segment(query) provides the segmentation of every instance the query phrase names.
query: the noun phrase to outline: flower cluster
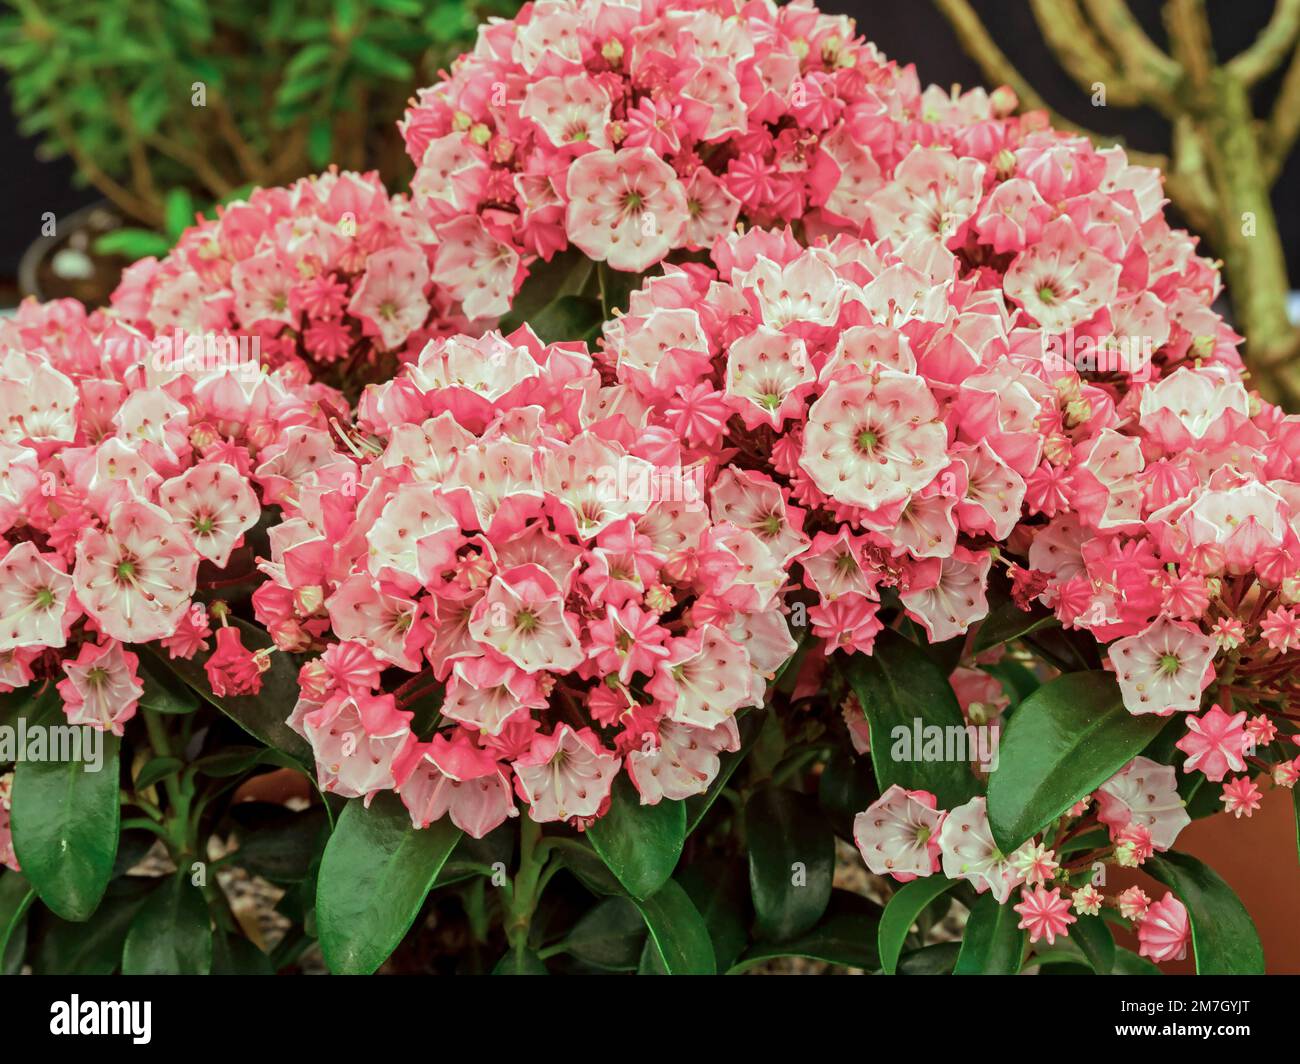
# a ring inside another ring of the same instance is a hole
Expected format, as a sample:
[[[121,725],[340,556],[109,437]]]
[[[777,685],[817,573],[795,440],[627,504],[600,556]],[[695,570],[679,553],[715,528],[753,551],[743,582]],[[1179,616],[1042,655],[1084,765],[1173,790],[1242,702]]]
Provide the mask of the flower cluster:
[[[534,820],[583,824],[605,812],[617,771],[623,766],[646,804],[703,792],[719,770],[719,752],[738,748],[737,710],[763,704],[767,681],[795,647],[776,600],[786,574],[749,517],[765,488],[742,472],[719,478],[705,497],[672,432],[646,423],[646,408],[627,388],[606,386],[583,344],[542,345],[525,326],[513,334],[433,341],[396,380],[369,388],[359,403],[355,445],[361,468],[323,433],[305,430],[290,445],[311,458],[320,482],[283,503],[287,520],[270,532],[269,582],[253,596],[257,614],[283,648],[324,650],[300,670],[301,698],[289,722],[313,745],[321,789],[354,798],[396,789],[419,827],[445,815],[477,837],[514,815],[516,794]],[[420,708],[440,691],[440,729]]]
[[[1013,907],[1031,943],[1065,937],[1080,915],[1097,916],[1105,904],[1136,928],[1141,955],[1158,962],[1184,957],[1191,936],[1184,904],[1169,893],[1155,905],[1137,886],[1107,897],[1095,886],[1096,871],[1109,856],[1131,866],[1155,851],[1167,851],[1190,820],[1177,790],[1174,769],[1139,756],[1059,820],[1053,838],[1032,838],[1007,856],[994,843],[983,796],[949,810],[940,809],[933,793],[893,786],[854,820],[854,839],[870,871],[903,882],[935,874],[970,883],[978,894],[989,892],[1002,905],[1019,889],[1021,901]],[[1101,825],[1108,827],[1116,840],[1112,851],[1094,846],[1061,848]]]
[[[571,245],[618,270],[641,272],[678,251],[707,250],[737,225],[795,225],[809,238],[843,232],[857,235],[870,220],[867,197],[879,191],[913,144],[957,138],[966,148],[961,154],[993,155],[1022,120],[993,118],[1014,110],[1015,98],[1004,90],[993,100],[980,89],[956,100],[935,87],[923,92],[913,70],[888,61],[855,33],[852,21],[799,3],[681,0],[610,5],[544,0],[526,5],[517,18],[483,26],[475,50],[457,60],[447,78],[421,92],[401,124],[409,153],[417,165],[412,199],[430,220],[440,243],[433,277],[469,307],[472,301],[486,313],[504,313],[521,279],[520,269]],[[960,174],[938,174],[939,223],[964,205],[974,168],[966,164]]]
[[[154,338],[239,335],[257,343],[254,359],[271,367],[294,366],[306,374],[343,383],[387,378],[401,359],[417,353],[430,336],[469,328],[476,307],[463,308],[432,281],[430,256],[434,240],[426,220],[401,196],[389,196],[376,175],[332,171],[287,186],[254,190],[247,199],[219,207],[216,218],[191,226],[164,260],[144,259],[127,270],[112,300],[117,316]]]
[[[0,691],[24,687],[39,679],[55,679],[69,722],[122,732],[143,694],[138,655],[128,647],[156,642],[172,656],[188,658],[207,646],[209,615],[196,596],[219,575],[256,575],[244,537],[262,518],[266,497],[258,488],[280,468],[278,441],[290,431],[322,422],[317,402],[340,402],[328,389],[259,369],[252,377],[230,368],[196,375],[166,359],[143,334],[108,313],[88,314],[72,300],[43,305],[27,302],[0,329],[0,643]]]

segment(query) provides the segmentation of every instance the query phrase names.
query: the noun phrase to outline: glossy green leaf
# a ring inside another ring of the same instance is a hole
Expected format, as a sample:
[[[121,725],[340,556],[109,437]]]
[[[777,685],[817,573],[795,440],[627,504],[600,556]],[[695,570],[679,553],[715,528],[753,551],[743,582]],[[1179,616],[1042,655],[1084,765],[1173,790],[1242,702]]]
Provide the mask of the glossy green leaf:
[[[120,967],[126,935],[155,882],[144,878],[126,877],[113,881],[93,918],[87,923],[72,923],[53,917],[44,920],[42,933],[33,957],[33,969],[38,974],[65,975],[110,975]]]
[[[1116,952],[1116,947],[1110,928],[1100,916],[1080,915],[1069,928],[1069,938],[1079,946],[1095,973],[1101,975],[1109,974],[1114,968]]]
[[[152,758],[141,769],[135,780],[135,786],[138,791],[142,791],[181,771],[184,767],[184,762],[177,758],[171,757]]]
[[[558,948],[593,966],[614,971],[631,971],[637,967],[647,936],[646,924],[636,906],[626,897],[615,896],[605,898],[585,913],[567,934]]]
[[[1161,969],[1151,961],[1128,949],[1117,947],[1111,973],[1117,975],[1163,975]]]
[[[724,972],[730,968],[748,944],[749,904],[749,889],[746,875],[740,862],[724,858],[706,858],[681,870],[674,877],[687,893],[706,924],[713,942],[717,971]]]
[[[648,928],[651,941],[657,949],[664,969],[671,975],[710,975],[716,972],[715,952],[708,927],[683,888],[676,881],[669,879],[649,898],[634,901]]]
[[[1002,733],[997,767],[989,776],[987,809],[993,837],[1003,853],[1009,853],[1119,771],[1129,760],[1138,755],[1165,723],[1155,715],[1134,716],[1126,710],[1115,678],[1105,671],[1065,674],[1043,685],[1019,705]]]
[[[952,973],[960,951],[960,944],[956,942],[943,942],[906,952],[900,958],[898,964],[898,975],[932,975]]]
[[[200,703],[197,695],[175,674],[164,668],[160,668],[150,656],[141,656],[138,672],[144,688],[140,701],[141,708],[165,714],[186,714],[194,711]]]
[[[1186,854],[1171,851],[1149,857],[1142,869],[1168,887],[1187,908],[1191,926],[1192,943],[1198,974],[1246,975],[1265,973],[1265,957],[1257,930],[1247,910],[1231,887],[1207,865]]]
[[[871,755],[881,793],[894,783],[907,789],[923,789],[935,794],[941,807],[953,808],[977,794],[977,784],[967,761],[922,758],[913,740],[919,730],[931,727],[965,729],[965,723],[947,675],[932,662],[925,650],[890,629],[878,635],[873,655],[855,654],[848,660],[847,673],[851,686],[866,714],[872,739]]]
[[[759,963],[779,957],[801,957],[837,965],[873,971],[879,967],[880,960],[877,945],[881,909],[863,897],[846,891],[835,890],[824,915],[815,927],[791,940],[779,943],[761,942],[754,945],[731,969],[729,974],[738,974]]]
[[[964,933],[959,955],[953,973],[963,975],[988,974],[1015,974],[1019,971],[1024,950],[1025,932],[1017,927],[1021,917],[1013,910],[1011,900],[1000,906],[990,891],[979,896],[972,909]]]
[[[421,830],[413,829],[408,812],[396,794],[382,793],[374,798],[368,810],[357,798],[347,804],[325,848],[317,883],[316,918],[321,946],[328,968],[338,974],[369,974],[376,970],[398,945],[416,917],[432,884],[462,835],[446,817]]]
[[[0,873],[0,958],[8,957],[10,943],[21,935],[23,923],[27,912],[36,897],[36,891],[20,873],[10,870]]]
[[[1058,626],[1059,622],[1049,609],[1036,604],[1030,611],[1021,610],[1014,602],[1006,602],[991,611],[981,623],[973,639],[972,649],[976,653],[1001,645],[1046,627]]]
[[[879,926],[878,948],[881,968],[887,974],[894,974],[906,938],[921,912],[936,898],[956,886],[955,882],[937,873],[926,877],[917,879],[900,887],[890,898],[885,907]]]
[[[124,942],[122,958],[122,972],[126,975],[189,975],[208,974],[211,970],[213,954],[213,937],[208,909],[201,888],[193,884],[187,869],[165,878],[148,897],[136,915]]]
[[[630,894],[641,899],[652,895],[669,879],[678,862],[686,836],[686,807],[679,801],[664,800],[655,805],[641,805],[637,791],[624,774],[619,774],[612,789],[610,806],[606,814],[592,824],[585,833],[593,848]]]
[[[63,716],[61,698],[52,682],[36,696],[27,719],[36,727],[59,726],[61,735],[74,737],[65,752],[83,755],[66,760],[21,760],[15,767],[11,801],[11,823],[15,852],[26,877],[51,912],[71,921],[87,920],[94,912],[111,878],[118,842],[120,818],[119,795],[119,739],[111,733],[70,728]],[[97,766],[89,755],[90,743],[103,743]],[[52,740],[46,756],[55,752]]]
[[[835,857],[834,837],[829,824],[811,797],[788,789],[769,787],[754,793],[746,805],[745,816],[751,894],[756,915],[756,931],[761,939],[779,942],[794,938],[814,926],[824,913],[831,894]]]

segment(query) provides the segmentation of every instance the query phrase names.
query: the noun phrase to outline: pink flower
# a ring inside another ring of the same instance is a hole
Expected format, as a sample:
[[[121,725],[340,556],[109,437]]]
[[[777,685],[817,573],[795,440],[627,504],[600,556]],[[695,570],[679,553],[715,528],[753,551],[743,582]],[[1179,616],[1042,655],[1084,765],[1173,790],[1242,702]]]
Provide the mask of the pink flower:
[[[566,194],[569,200],[566,222],[571,241],[593,259],[608,262],[612,268],[641,273],[684,240],[688,215],[685,191],[673,170],[647,148],[634,147],[615,152],[600,149],[581,156],[568,170]]]
[[[414,248],[395,247],[372,256],[369,260],[365,272],[348,305],[348,310],[369,326],[380,338],[384,348],[391,350],[400,346],[412,332],[422,325],[430,307],[424,296],[424,289],[429,280],[429,267],[424,255]]]
[[[936,403],[921,378],[886,370],[873,377],[832,383],[811,407],[800,464],[821,490],[836,501],[875,510],[904,501],[914,492],[927,485],[946,464],[946,431],[939,421]]]
[[[477,748],[466,732],[458,731],[449,739],[439,734],[429,743],[411,743],[404,765],[396,771],[401,780],[397,790],[416,828],[424,828],[447,814],[455,825],[474,838],[482,838],[517,813],[506,774],[491,753]]]
[[[1153,713],[1166,715],[1176,710],[1185,712],[1198,710],[1200,703],[1200,695],[1214,676],[1212,661],[1216,648],[1214,642],[1195,629],[1162,617],[1139,634],[1118,640],[1110,646],[1109,651],[1127,708],[1133,714]]]
[[[566,724],[560,724],[550,736],[535,736],[528,752],[512,763],[520,797],[529,803],[529,816],[539,823],[598,815],[608,798],[615,774],[620,766],[620,759],[605,751],[591,729],[575,730]]]
[[[1187,719],[1188,733],[1174,745],[1189,755],[1183,766],[1184,772],[1201,771],[1211,781],[1220,782],[1229,771],[1240,772],[1245,770],[1244,755],[1250,740],[1245,730],[1246,712],[1240,712],[1230,717],[1217,704],[1199,718],[1191,717]]]
[[[1136,917],[1140,955],[1159,963],[1170,960],[1180,960],[1185,957],[1191,937],[1189,918],[1185,906],[1168,891],[1159,901],[1150,904],[1142,915]]]
[[[642,804],[656,804],[663,799],[679,801],[705,792],[722,768],[719,754],[740,749],[740,734],[733,718],[710,729],[681,724],[665,718],[659,722],[657,738],[651,731],[644,734],[641,747],[629,751],[626,756],[627,773],[640,794]]]
[[[159,488],[159,504],[175,522],[187,531],[196,553],[224,569],[232,551],[242,540],[242,535],[257,522],[259,511],[258,502],[246,479],[229,466],[215,462],[205,462],[192,467],[182,475],[164,482]]]
[[[80,612],[72,599],[72,578],[67,575],[57,555],[42,556],[34,543],[28,541],[11,546],[0,562],[0,651],[23,647],[64,647],[72,623]]]
[[[129,642],[142,642],[173,634],[195,588],[199,557],[177,525],[158,507],[141,501],[123,501],[109,512],[106,530],[89,529],[78,541],[73,581],[79,601],[105,634]]]
[[[1092,884],[1086,884],[1073,892],[1070,899],[1072,907],[1077,914],[1094,916],[1099,915],[1104,899],[1102,894]]]
[[[1192,821],[1177,790],[1177,780],[1175,768],[1138,756],[1099,788],[1096,794],[1098,820],[1116,834],[1130,824],[1136,824],[1146,830],[1152,846],[1161,851],[1170,849],[1181,831]]]
[[[1006,273],[1005,292],[1046,330],[1058,332],[1083,324],[1116,296],[1120,267],[1092,249],[1069,218],[1058,218],[1044,226],[1040,240],[1019,254]]]
[[[1248,818],[1259,809],[1262,801],[1262,793],[1256,784],[1247,776],[1240,776],[1223,785],[1222,798],[1226,811],[1238,819],[1244,816]]]
[[[856,815],[854,822],[854,839],[867,866],[875,875],[891,875],[900,883],[937,872],[940,865],[939,831],[946,813],[938,810],[935,795],[920,790],[910,791],[893,784],[868,809]]]
[[[1151,905],[1151,900],[1139,886],[1131,886],[1116,897],[1116,905],[1121,916],[1128,920],[1140,921]]]
[[[311,745],[316,758],[318,783],[322,790],[349,798],[362,797],[368,801],[377,792],[396,789],[403,756],[415,740],[410,728],[411,713],[399,710],[392,695],[336,694],[321,706],[304,705],[289,720]]]
[[[1004,903],[1023,878],[1006,856],[1001,853],[994,842],[988,823],[985,797],[976,797],[949,812],[942,824],[939,840],[944,875],[951,879],[963,879],[972,883],[979,894],[990,889],[999,904]]]
[[[134,716],[144,688],[137,674],[138,657],[116,640],[108,639],[100,644],[83,643],[76,658],[65,660],[63,667],[66,678],[57,684],[69,722],[110,730],[117,735],[123,735],[124,724]]]
[[[1300,614],[1296,610],[1285,607],[1279,607],[1266,614],[1260,625],[1261,633],[1271,647],[1281,653],[1300,648]]]
[[[1022,916],[1017,927],[1029,930],[1029,942],[1034,943],[1045,937],[1050,945],[1054,945],[1057,935],[1068,936],[1068,926],[1076,921],[1076,917],[1070,913],[1070,902],[1061,896],[1061,891],[1058,887],[1050,891],[1040,885],[1031,891],[1027,888],[1021,890],[1022,901],[1012,908]]]
[[[213,692],[217,697],[257,695],[262,686],[261,674],[270,665],[265,655],[256,655],[243,646],[240,628],[230,626],[219,628],[216,633],[216,648],[203,665]]]

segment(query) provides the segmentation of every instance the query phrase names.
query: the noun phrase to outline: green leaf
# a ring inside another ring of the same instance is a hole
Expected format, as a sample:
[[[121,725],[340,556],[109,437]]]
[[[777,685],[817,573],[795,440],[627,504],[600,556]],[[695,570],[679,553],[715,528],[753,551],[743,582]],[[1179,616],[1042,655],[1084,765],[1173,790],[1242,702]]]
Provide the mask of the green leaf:
[[[1069,938],[1079,946],[1096,974],[1103,975],[1111,973],[1115,964],[1116,948],[1112,934],[1106,922],[1099,916],[1081,915],[1077,916],[1076,922],[1069,927]]]
[[[822,916],[830,899],[835,860],[834,835],[811,797],[786,789],[771,787],[756,792],[746,804],[745,815],[751,893],[756,914],[756,928],[761,939],[780,942],[793,938],[812,928]]]
[[[270,655],[270,668],[262,676],[263,685],[259,695],[218,697],[213,693],[204,668],[208,653],[196,654],[192,660],[168,659],[151,644],[143,644],[157,664],[175,674],[196,693],[221,711],[256,739],[290,755],[307,767],[314,763],[310,746],[285,723],[298,697],[297,669],[287,654],[278,651]],[[268,635],[247,622],[232,617],[231,623],[240,627],[243,645],[253,652],[273,645]]]
[[[15,851],[24,874],[49,909],[66,920],[85,921],[95,912],[111,877],[117,848],[120,818],[119,795],[119,738],[110,732],[96,732],[67,725],[62,710],[62,701],[53,682],[36,696],[29,715],[29,727],[61,726],[83,753],[91,741],[102,742],[100,764],[94,771],[90,762],[80,757],[69,760],[19,761],[15,767],[12,795],[11,822]]]
[[[686,817],[683,802],[664,800],[655,805],[640,805],[637,791],[625,775],[619,774],[613,786],[609,811],[589,827],[585,833],[593,848],[630,894],[638,898],[646,898],[658,891],[671,875],[680,857],[686,834]]]
[[[614,269],[605,262],[596,263],[603,319],[610,320],[615,316],[615,311],[627,313],[631,293],[642,287],[645,280],[645,274],[629,273]]]
[[[717,972],[726,972],[748,944],[748,928],[749,890],[746,876],[738,861],[707,857],[682,870],[674,877],[687,893],[707,925],[714,947]]]
[[[152,659],[143,656],[140,660],[138,671],[144,690],[140,700],[141,707],[155,712],[172,715],[192,713],[200,703],[195,693],[176,676],[152,663]]]
[[[671,975],[711,975],[716,973],[715,952],[707,925],[682,887],[672,879],[664,883],[656,893],[645,899],[633,899],[649,930],[651,940],[657,949],[664,969]]]
[[[895,974],[899,957],[906,938],[921,912],[935,899],[957,884],[937,873],[926,877],[917,879],[901,887],[889,900],[881,917],[878,934],[878,947],[881,967],[885,974]]]
[[[837,744],[823,768],[818,781],[818,802],[830,819],[837,835],[847,840],[852,840],[853,822],[857,815],[867,808],[880,797],[869,758],[855,756],[846,744]]]
[[[647,938],[647,928],[639,910],[629,899],[620,896],[606,897],[592,908],[576,923],[557,948],[593,966],[613,971],[631,971],[636,969]]]
[[[997,768],[989,776],[987,809],[993,838],[1004,854],[1010,853],[1079,800],[1088,795],[1139,754],[1166,722],[1154,715],[1133,716],[1126,710],[1115,677],[1102,671],[1062,675],[1042,686],[1016,709],[1001,736]]]
[[[9,870],[0,875],[0,959],[6,958],[9,953],[10,943],[18,938],[26,913],[36,897],[36,891],[20,873]]]
[[[946,674],[936,667],[923,649],[890,629],[878,635],[872,655],[856,654],[850,657],[847,668],[848,681],[867,715],[871,734],[871,755],[881,793],[894,783],[905,788],[927,790],[937,796],[940,807],[953,808],[977,794],[977,785],[968,763],[950,760],[923,760],[906,744],[908,756],[895,759],[892,752],[901,745],[894,740],[913,736],[916,727],[965,728],[965,722]]]
[[[1015,974],[1019,972],[1024,949],[1025,932],[1017,927],[1020,918],[1009,903],[1000,906],[991,891],[980,895],[970,913],[954,971],[958,975],[991,974]]]
[[[960,945],[955,942],[942,942],[907,952],[898,961],[898,975],[931,975],[952,973],[959,955]]]
[[[170,239],[175,241],[194,223],[198,210],[191,193],[185,187],[175,187],[167,193],[164,206],[165,214],[165,232]]]
[[[352,42],[351,54],[360,69],[376,77],[407,81],[415,77],[415,71],[409,62],[399,55],[367,38],[359,38]]]
[[[308,160],[312,166],[318,169],[322,169],[327,166],[333,155],[334,135],[334,128],[330,121],[324,118],[319,118],[312,121],[308,131],[307,144],[307,152]]]
[[[101,235],[94,240],[93,247],[97,254],[108,256],[115,255],[133,261],[151,256],[159,258],[165,257],[172,247],[172,242],[166,237],[152,230],[132,227],[124,227]]]
[[[589,341],[597,334],[604,320],[601,306],[598,300],[586,296],[574,295],[562,295],[528,319],[527,323],[538,337],[545,343],[573,341]]]
[[[429,890],[462,834],[446,817],[421,830],[414,829],[407,811],[397,795],[385,792],[375,797],[368,810],[357,798],[347,803],[322,857],[316,896],[316,918],[321,946],[328,968],[338,974],[370,974],[376,970],[398,945],[416,917]]]
[[[604,896],[613,895],[625,895],[626,891],[589,844],[578,839],[557,836],[550,839],[553,852],[559,854],[565,867],[592,893]]]
[[[1043,628],[1059,625],[1058,621],[1050,610],[1036,603],[1030,611],[1021,610],[1014,602],[1007,602],[992,610],[980,625],[974,636],[972,651],[978,653],[1006,643]]]
[[[147,898],[154,881],[133,877],[124,877],[111,884],[93,919],[86,923],[72,923],[56,918],[43,921],[43,932],[36,950],[32,966],[37,974],[70,975],[110,975],[120,966],[125,938],[135,917]]]
[[[1164,975],[1157,965],[1128,949],[1117,947],[1115,953],[1115,958],[1111,974],[1120,975]]]
[[[510,951],[502,957],[492,971],[492,975],[545,975],[549,974],[545,964],[534,951],[525,948]]]
[[[137,790],[144,790],[184,769],[184,762],[177,758],[171,757],[152,758],[141,769],[135,780],[135,786]]]
[[[730,970],[728,974],[737,974],[759,963],[780,957],[801,957],[837,965],[873,971],[879,967],[880,960],[876,945],[879,933],[880,908],[859,895],[841,890],[835,890],[825,915],[816,927],[795,939],[781,943],[758,942]]]
[[[1257,930],[1247,910],[1230,886],[1210,868],[1195,858],[1174,850],[1148,858],[1142,869],[1170,889],[1187,908],[1190,920],[1193,946],[1198,974],[1221,974],[1226,975],[1265,974],[1265,958]]]
[[[122,972],[126,975],[151,975],[208,974],[211,970],[213,954],[213,935],[207,906],[201,888],[192,884],[188,870],[183,870],[169,877],[154,890],[137,913],[126,936],[122,958]]]
[[[248,746],[231,746],[193,762],[195,771],[213,778],[226,778],[240,775],[260,765],[268,765],[302,771],[303,766],[301,762],[276,749]]]

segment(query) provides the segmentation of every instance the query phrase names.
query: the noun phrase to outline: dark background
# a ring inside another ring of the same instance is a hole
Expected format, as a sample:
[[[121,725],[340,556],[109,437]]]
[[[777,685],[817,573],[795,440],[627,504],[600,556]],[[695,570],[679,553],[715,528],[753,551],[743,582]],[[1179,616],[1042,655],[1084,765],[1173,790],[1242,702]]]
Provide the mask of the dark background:
[[[1135,147],[1165,152],[1168,146],[1167,126],[1154,112],[1091,107],[1087,95],[1060,70],[1041,38],[1026,0],[975,0],[975,5],[1001,48],[1035,87],[1057,110],[1097,131],[1122,136]],[[19,258],[30,243],[39,236],[42,212],[52,211],[60,217],[99,198],[94,189],[76,186],[72,164],[65,158],[41,162],[35,144],[18,136],[6,89],[0,93],[0,201],[6,208],[0,215],[0,283],[15,277]],[[983,81],[977,66],[965,56],[946,20],[925,0],[823,0],[822,10],[856,17],[859,32],[875,42],[891,59],[915,63],[923,83],[974,85]],[[1221,60],[1250,44],[1273,8],[1271,0],[1216,0],[1209,5],[1215,43]],[[1274,192],[1274,202],[1292,277],[1300,276],[1300,212],[1294,206],[1300,187],[1300,164],[1294,154]],[[1159,0],[1130,0],[1132,9],[1158,43],[1164,43]],[[1257,113],[1266,113],[1281,75],[1257,87]]]

